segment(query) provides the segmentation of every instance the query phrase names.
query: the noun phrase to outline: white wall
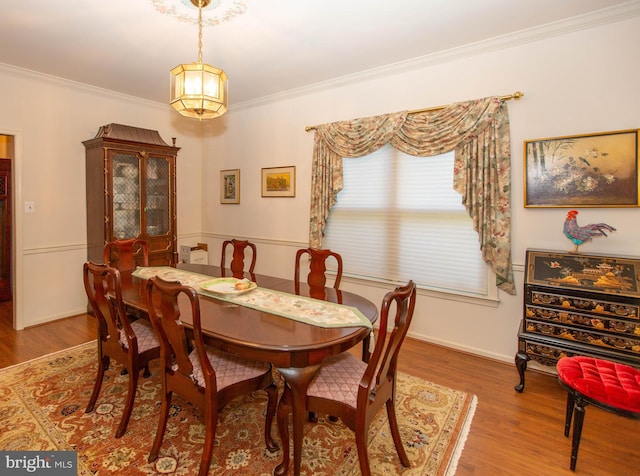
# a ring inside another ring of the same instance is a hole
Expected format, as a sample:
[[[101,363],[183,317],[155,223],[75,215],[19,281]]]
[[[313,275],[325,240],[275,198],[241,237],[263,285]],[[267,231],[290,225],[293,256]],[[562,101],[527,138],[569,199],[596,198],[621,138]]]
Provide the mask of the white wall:
[[[223,235],[255,239],[259,247],[257,271],[286,276],[293,275],[293,248],[308,243],[309,199],[313,132],[305,132],[305,126],[402,110],[415,109],[522,90],[525,98],[509,102],[512,137],[512,171],[513,257],[518,296],[499,293],[500,303],[496,306],[474,304],[420,294],[411,333],[417,337],[511,362],[517,349],[517,333],[522,311],[522,290],[524,257],[526,248],[569,250],[572,244],[561,233],[567,209],[524,209],[523,204],[523,141],[538,138],[638,128],[640,104],[638,52],[640,43],[640,19],[636,16],[630,19],[588,27],[567,23],[558,35],[559,25],[528,32],[370,72],[230,108],[230,112],[218,122],[210,123],[203,164],[204,179],[215,186],[203,188],[203,201],[206,205],[202,231],[215,248]],[[639,255],[639,209],[580,209],[579,223],[606,222],[619,229],[611,236],[583,246],[582,251]],[[296,165],[297,185],[296,198],[260,198],[260,168]],[[241,204],[219,205],[219,170],[240,168],[241,172]],[[387,288],[346,281],[344,288],[360,292],[379,304]]]
[[[19,313],[18,326],[23,327],[80,313],[87,309],[81,271],[86,253],[85,150],[82,141],[93,138],[102,124],[119,123],[157,130],[168,144],[174,136],[180,149],[177,162],[178,216],[178,230],[187,236],[198,235],[200,231],[201,165],[202,149],[200,125],[188,122],[173,112],[168,105],[152,103],[75,83],[64,81],[0,64],[0,133],[16,136],[16,159],[14,165],[14,230],[20,230],[14,248],[14,259],[22,273],[14,284],[14,301]],[[35,201],[35,214],[24,214],[23,201]]]

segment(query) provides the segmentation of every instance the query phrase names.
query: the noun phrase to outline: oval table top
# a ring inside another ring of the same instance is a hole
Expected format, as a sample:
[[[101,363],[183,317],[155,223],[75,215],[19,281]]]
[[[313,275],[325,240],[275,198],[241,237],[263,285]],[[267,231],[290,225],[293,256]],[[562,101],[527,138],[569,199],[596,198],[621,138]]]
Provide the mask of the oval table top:
[[[200,295],[201,326],[207,343],[242,357],[270,362],[276,367],[305,367],[317,364],[329,356],[348,350],[370,335],[371,329],[364,327],[321,327],[206,296]],[[300,284],[299,295],[316,298],[356,308],[373,323],[378,319],[378,308],[370,301],[356,294],[331,288],[312,293],[306,284]],[[123,279],[123,299],[126,305],[146,313],[146,280],[134,277],[130,280]],[[288,279],[256,274],[252,276],[246,276],[255,281],[259,287],[294,294],[294,282]],[[178,268],[213,277],[223,276],[219,266],[181,264]],[[182,320],[187,327],[191,324],[190,311],[186,300],[180,303]],[[231,275],[227,269],[226,276]]]

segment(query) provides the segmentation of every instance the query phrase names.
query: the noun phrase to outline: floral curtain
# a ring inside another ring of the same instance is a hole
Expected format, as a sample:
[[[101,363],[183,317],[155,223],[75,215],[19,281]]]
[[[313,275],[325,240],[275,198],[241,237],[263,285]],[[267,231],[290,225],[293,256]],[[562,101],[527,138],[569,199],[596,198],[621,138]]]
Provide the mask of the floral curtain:
[[[316,126],[312,170],[310,228],[310,247],[321,248],[324,229],[331,209],[337,201],[337,195],[343,188],[342,157],[360,157],[371,153],[387,143],[403,152],[414,156],[427,157],[455,151],[453,188],[462,195],[462,202],[473,221],[474,228],[478,234],[483,258],[496,274],[497,287],[510,294],[516,294],[511,261],[510,152],[510,130],[506,100],[496,96],[453,104],[442,109],[417,113],[401,112]]]

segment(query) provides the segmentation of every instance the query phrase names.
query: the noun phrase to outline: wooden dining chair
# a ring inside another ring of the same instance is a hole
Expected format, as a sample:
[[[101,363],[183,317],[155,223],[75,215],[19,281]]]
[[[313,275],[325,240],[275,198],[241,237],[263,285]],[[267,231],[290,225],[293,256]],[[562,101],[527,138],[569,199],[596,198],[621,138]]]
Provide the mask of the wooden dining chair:
[[[167,282],[156,276],[147,282],[147,299],[151,321],[160,339],[161,353],[161,364],[162,400],[159,423],[148,461],[157,460],[167,424],[173,392],[202,409],[205,428],[205,441],[199,469],[199,476],[206,476],[211,462],[219,411],[233,398],[260,390],[265,390],[268,396],[264,435],[266,445],[269,451],[276,452],[278,448],[271,436],[271,425],[276,412],[278,392],[272,377],[272,368],[270,363],[247,360],[205,345],[201,326],[199,297],[194,289],[176,282]],[[181,314],[178,302],[179,295],[184,295],[188,298],[193,326],[193,340],[188,339],[180,318]]]
[[[128,377],[128,392],[124,410],[115,437],[119,438],[124,435],[132,412],[140,371],[144,369],[144,376],[149,377],[149,362],[160,357],[160,347],[150,322],[139,319],[131,322],[123,304],[121,289],[120,271],[104,264],[97,264],[90,261],[84,264],[83,277],[86,293],[97,324],[98,370],[92,394],[85,412],[90,414],[94,409],[101,387],[105,373],[109,368],[111,358],[123,365]]]
[[[323,249],[307,248],[305,249],[299,249],[296,254],[295,264],[294,281],[295,291],[298,295],[300,291],[301,265],[302,257],[308,254],[309,260],[309,272],[307,275],[306,280],[311,290],[316,289],[324,289],[326,282],[326,262],[332,257],[336,263],[336,274],[333,286],[335,289],[339,289],[342,276],[343,267],[341,255],[328,249]]]
[[[397,358],[411,322],[414,310],[416,297],[416,287],[412,280],[406,285],[386,294],[382,302],[379,325],[379,332],[374,351],[368,363],[362,361],[349,352],[345,352],[324,360],[317,374],[308,387],[307,396],[307,410],[319,414],[325,414],[340,418],[354,432],[362,476],[371,476],[367,451],[369,427],[384,404],[385,404],[392,437],[402,466],[409,467],[410,462],[402,444],[395,409]],[[289,442],[288,417],[292,410],[292,396],[290,387],[286,385],[278,409],[278,424],[281,441]],[[283,443],[283,463],[276,468],[275,474],[280,474],[279,469],[289,467],[289,445]],[[389,336],[387,329],[388,316],[395,306],[394,326]]]
[[[255,245],[247,240],[230,239],[223,242],[222,249],[220,266],[222,275],[224,277],[227,252],[227,247],[232,246],[232,259],[230,265],[230,267],[233,277],[240,279],[244,278],[245,266],[245,261],[248,247],[251,251],[251,258],[248,270],[251,276],[252,281],[255,281],[254,272],[257,256],[257,250]]]
[[[301,265],[303,256],[308,255],[309,259],[309,272],[306,279],[308,286],[308,296],[320,300],[326,300],[327,295],[326,284],[326,265],[328,260],[334,259],[336,264],[336,272],[333,287],[336,291],[337,302],[341,303],[341,293],[339,289],[342,277],[343,269],[343,265],[342,258],[340,254],[329,249],[323,249],[307,248],[305,249],[299,249],[296,254],[294,278],[294,291],[297,296],[301,294],[300,282],[301,274]],[[370,354],[369,349],[371,338],[367,336],[363,341],[362,351],[363,361],[368,362]],[[315,420],[315,416],[311,415],[310,418]]]
[[[129,275],[134,271],[138,265],[143,266],[149,266],[149,259],[148,246],[145,240],[137,238],[118,240],[106,243],[103,249],[103,257],[104,263],[119,270],[121,273],[125,273]]]

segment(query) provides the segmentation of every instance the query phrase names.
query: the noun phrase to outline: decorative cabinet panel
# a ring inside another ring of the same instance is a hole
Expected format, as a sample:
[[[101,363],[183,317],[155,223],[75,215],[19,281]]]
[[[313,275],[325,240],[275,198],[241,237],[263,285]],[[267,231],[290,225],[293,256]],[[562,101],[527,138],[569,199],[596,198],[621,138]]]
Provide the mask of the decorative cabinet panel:
[[[103,256],[102,251],[105,243],[118,239],[141,238],[147,240],[150,265],[174,265],[177,261],[176,176],[176,159],[179,148],[165,143],[157,131],[116,124],[101,126],[95,138],[83,142],[86,150],[87,224],[88,260],[102,262]]]
[[[563,356],[584,355],[607,359],[640,367],[640,258],[533,250],[527,250],[526,259],[523,318],[518,336],[518,350],[515,359],[521,382],[514,388],[521,393],[524,388],[524,375],[529,359],[552,367]]]

